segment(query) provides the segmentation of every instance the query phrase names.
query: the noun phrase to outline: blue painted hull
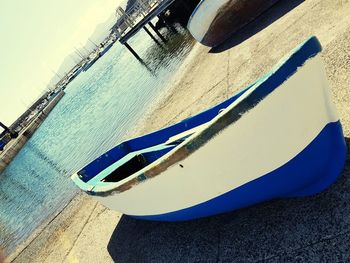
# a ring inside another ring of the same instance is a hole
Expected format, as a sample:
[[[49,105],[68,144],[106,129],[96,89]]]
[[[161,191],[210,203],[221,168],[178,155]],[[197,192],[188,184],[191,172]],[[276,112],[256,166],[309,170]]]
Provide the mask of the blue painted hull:
[[[332,184],[340,174],[343,169],[346,157],[346,144],[340,122],[336,122],[328,124],[309,146],[307,146],[303,151],[290,161],[281,167],[259,178],[220,196],[195,206],[174,212],[159,215],[147,216],[134,216],[132,217],[145,220],[166,221],[181,221],[204,217],[231,211],[276,198],[299,197],[313,195],[324,190]],[[300,184],[304,187],[300,189]]]

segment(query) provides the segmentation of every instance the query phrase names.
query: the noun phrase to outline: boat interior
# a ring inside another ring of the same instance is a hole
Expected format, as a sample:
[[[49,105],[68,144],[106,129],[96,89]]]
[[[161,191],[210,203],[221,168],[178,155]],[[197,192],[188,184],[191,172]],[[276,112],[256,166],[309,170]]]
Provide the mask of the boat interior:
[[[118,182],[141,170],[152,163],[160,158],[180,144],[193,134],[198,131],[200,127],[195,129],[197,130],[192,129],[192,131],[189,135],[188,133],[179,135],[175,138],[171,138],[166,142],[162,144],[151,147],[137,152],[133,152],[126,156],[120,160],[120,164],[115,170],[112,168],[113,172],[108,172],[107,175],[103,179],[99,178],[100,181],[105,182]],[[129,155],[133,155],[130,159]],[[110,170],[109,168],[106,169]]]
[[[101,156],[86,166],[77,173],[79,180],[88,185],[93,186],[119,182],[141,170],[162,157],[170,151],[190,137],[206,128],[209,122],[219,114],[224,109],[237,99],[251,87],[249,87],[223,102],[207,110],[173,125],[143,136],[123,142]]]
[[[126,155],[101,171],[98,174],[87,182],[92,185],[96,185],[101,182],[105,183],[118,182],[124,179],[141,170],[152,163],[160,158],[190,137],[194,134],[204,129],[205,124],[203,124],[187,131],[181,133],[177,135],[170,137],[166,142],[153,146],[137,151],[131,152]]]

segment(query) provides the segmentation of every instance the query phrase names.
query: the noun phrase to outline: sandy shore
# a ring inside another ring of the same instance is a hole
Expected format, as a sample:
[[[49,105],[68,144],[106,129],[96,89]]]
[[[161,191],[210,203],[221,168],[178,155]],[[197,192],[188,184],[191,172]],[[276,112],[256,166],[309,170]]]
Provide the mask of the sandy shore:
[[[23,262],[119,262],[214,261],[277,261],[292,260],[309,261],[314,258],[323,261],[346,261],[350,256],[348,245],[350,238],[349,193],[350,163],[348,159],[343,175],[331,189],[315,197],[303,198],[296,200],[276,201],[220,216],[184,223],[172,224],[137,221],[123,216],[117,212],[111,211],[84,195],[78,196],[28,244],[7,261]],[[316,35],[324,47],[323,56],[335,103],[347,138],[350,136],[350,0],[309,0],[307,1],[282,1],[218,49],[214,50],[201,46],[196,48],[197,55],[187,66],[180,82],[149,116],[145,125],[137,132],[141,134],[154,130],[187,117],[219,102],[248,85],[270,70],[272,66],[292,49],[311,35]]]

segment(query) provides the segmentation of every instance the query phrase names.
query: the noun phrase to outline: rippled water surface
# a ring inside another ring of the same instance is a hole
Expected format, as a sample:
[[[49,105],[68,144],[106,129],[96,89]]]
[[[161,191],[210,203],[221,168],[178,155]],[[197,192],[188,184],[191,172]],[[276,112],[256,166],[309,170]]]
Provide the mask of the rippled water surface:
[[[164,47],[159,47],[142,31],[129,42],[144,60],[145,66],[137,61],[124,47],[117,43],[98,61],[88,71],[81,74],[67,87],[66,94],[50,115],[7,168],[0,176],[0,246],[5,247],[8,253],[14,250],[17,245],[24,240],[39,226],[50,218],[62,208],[78,191],[69,178],[71,174],[104,152],[123,140],[127,134],[135,128],[147,109],[151,106],[155,99],[165,92],[168,86],[164,85],[172,77],[192,48],[193,41],[186,31],[180,30],[179,34],[168,36],[169,40]]]

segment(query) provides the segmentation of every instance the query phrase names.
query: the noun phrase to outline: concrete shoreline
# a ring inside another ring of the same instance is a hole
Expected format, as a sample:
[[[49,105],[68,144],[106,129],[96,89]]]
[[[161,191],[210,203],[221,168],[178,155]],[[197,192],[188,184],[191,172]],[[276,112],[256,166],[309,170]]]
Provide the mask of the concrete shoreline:
[[[329,190],[313,197],[274,201],[231,213],[205,219],[175,224],[167,224],[135,220],[105,208],[87,196],[80,194],[25,247],[8,257],[7,261],[20,262],[129,262],[207,261],[212,262],[236,260],[254,262],[260,261],[269,262],[298,261],[307,262],[314,260],[323,262],[346,261],[350,259],[348,244],[350,237],[349,197],[350,187],[350,160],[348,156],[344,172],[336,183]],[[316,35],[325,49],[322,54],[335,103],[348,141],[350,137],[350,34],[350,1],[311,0],[309,1],[281,1],[269,11],[221,47],[213,50],[200,46],[195,59],[191,62],[178,85],[158,106],[148,117],[144,126],[138,129],[137,134],[142,134],[181,120],[219,102],[248,85],[270,70],[272,66],[292,49],[311,35]]]
[[[48,115],[54,108],[66,93],[62,91],[56,95],[49,103],[45,108],[41,110],[31,123],[25,128],[21,132],[17,138],[12,140],[9,144],[5,146],[5,149],[1,152],[0,157],[0,173],[6,169],[6,168],[16,156],[25,144],[31,137],[44,121]]]

